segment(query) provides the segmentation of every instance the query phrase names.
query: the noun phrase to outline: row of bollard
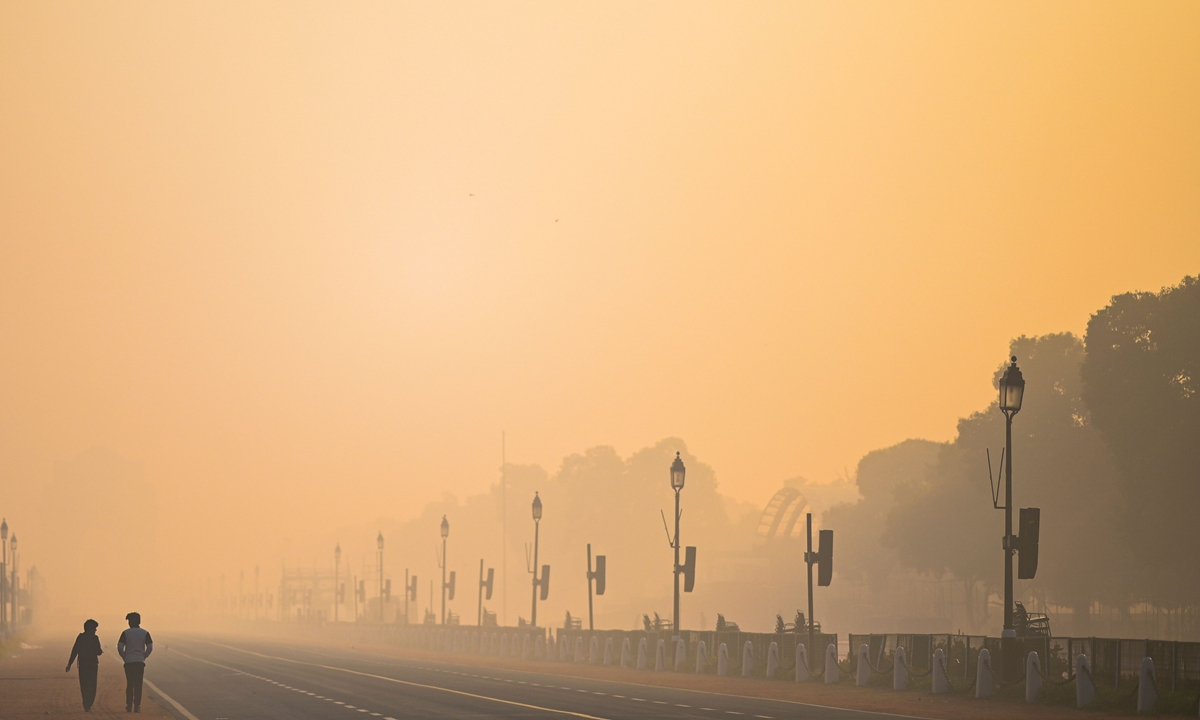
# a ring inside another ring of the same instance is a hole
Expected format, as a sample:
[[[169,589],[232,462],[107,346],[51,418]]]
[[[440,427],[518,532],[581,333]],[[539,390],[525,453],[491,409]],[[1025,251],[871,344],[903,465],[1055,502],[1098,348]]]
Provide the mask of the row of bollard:
[[[430,639],[431,650],[566,662],[568,658],[567,644],[561,640],[556,644],[554,637],[527,634],[510,638],[510,634],[452,632],[435,634]],[[616,658],[613,638],[606,638],[602,653],[597,636],[592,636],[585,654],[583,637],[576,637],[570,659],[577,663],[613,665]],[[1152,712],[1158,697],[1153,660],[1146,656],[1141,665],[1137,690],[1137,712]],[[1076,685],[1076,706],[1083,708],[1095,701],[1096,692],[1087,655],[1081,654],[1075,658],[1073,680]],[[974,690],[975,698],[985,698],[994,694],[998,678],[992,668],[990,653],[986,647],[979,652]],[[1037,651],[1028,653],[1025,663],[1026,702],[1035,702],[1045,678]],[[630,638],[623,638],[618,666],[646,670],[649,666],[647,638],[639,639],[635,665]],[[936,694],[951,692],[944,651],[939,647],[934,654],[931,672],[931,690]],[[893,690],[907,690],[910,674],[905,649],[899,646],[893,655]],[[832,685],[841,681],[836,645],[830,643],[825,652],[823,682]],[[872,671],[867,644],[859,647],[855,683],[859,687],[869,685]],[[795,683],[806,682],[813,678],[804,644],[797,644],[795,651]],[[781,667],[778,643],[772,642],[768,648],[766,676],[770,679],[777,678]],[[682,639],[676,639],[672,667],[676,671],[684,671],[687,660],[687,647]],[[727,676],[730,670],[729,651],[726,642],[717,647],[717,676]],[[654,670],[661,671],[668,669],[666,641],[660,638],[655,649]],[[754,665],[752,642],[746,641],[742,649],[742,676],[750,676]],[[704,673],[708,663],[708,649],[704,641],[699,641],[695,660],[695,673]]]

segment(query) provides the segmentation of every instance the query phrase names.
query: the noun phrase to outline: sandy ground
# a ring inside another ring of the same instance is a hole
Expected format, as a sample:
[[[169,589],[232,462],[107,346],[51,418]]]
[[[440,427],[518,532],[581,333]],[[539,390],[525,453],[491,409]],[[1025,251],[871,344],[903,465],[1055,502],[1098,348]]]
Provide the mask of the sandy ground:
[[[121,663],[111,658],[110,653],[115,657],[115,648],[106,648],[99,666],[97,699],[90,714],[83,712],[77,672],[74,666],[70,673],[63,672],[75,637],[60,640],[29,640],[30,645],[7,648],[0,659],[0,718],[7,720],[24,720],[71,717],[88,718],[120,717],[171,718],[154,701],[148,688],[144,689],[142,712],[138,715],[126,715],[124,708],[125,679]],[[147,678],[152,679],[152,667],[148,667]]]
[[[849,685],[826,686],[820,683],[801,684],[752,678],[703,676],[685,673],[639,671],[572,663],[536,662],[467,655],[455,655],[400,649],[392,646],[358,645],[350,646],[362,651],[431,661],[494,667],[625,682],[653,686],[669,687],[739,696],[766,698],[940,720],[1010,720],[1017,718],[1036,720],[1103,720],[1130,716],[996,699],[977,700],[970,694],[936,695],[918,692],[895,692],[887,688],[859,688]]]

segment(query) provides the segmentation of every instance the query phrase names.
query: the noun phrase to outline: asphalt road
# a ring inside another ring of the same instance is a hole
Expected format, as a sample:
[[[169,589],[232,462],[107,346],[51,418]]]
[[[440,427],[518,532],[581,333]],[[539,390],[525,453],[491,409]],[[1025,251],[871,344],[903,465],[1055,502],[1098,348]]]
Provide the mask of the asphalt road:
[[[153,654],[147,668],[148,689],[164,708],[185,720],[297,719],[302,718],[345,720],[350,717],[378,717],[387,720],[469,718],[597,718],[607,720],[654,718],[721,720],[768,720],[801,718],[805,720],[881,720],[892,715],[590,679],[389,657],[356,651],[278,643],[267,640],[211,640],[175,638]]]

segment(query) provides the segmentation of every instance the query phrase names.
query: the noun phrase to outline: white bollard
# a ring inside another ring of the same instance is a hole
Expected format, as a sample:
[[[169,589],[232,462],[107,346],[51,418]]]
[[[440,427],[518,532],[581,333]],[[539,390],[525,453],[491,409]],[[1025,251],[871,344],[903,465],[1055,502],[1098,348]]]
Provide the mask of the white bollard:
[[[1144,657],[1140,670],[1137,694],[1137,713],[1153,712],[1157,697],[1155,686],[1155,670],[1152,658]]]
[[[628,668],[632,661],[631,640],[627,637],[623,638],[620,661],[620,668]]]
[[[991,668],[991,664],[990,653],[988,649],[984,648],[980,650],[977,661],[977,671],[975,697],[979,699],[991,696],[994,691],[994,680]]]
[[[521,656],[523,660],[529,660],[531,656],[531,641],[530,636],[527,634],[523,636]]]
[[[907,689],[908,681],[908,671],[906,659],[906,650],[902,647],[897,647],[893,660],[893,690],[902,691]]]
[[[856,681],[856,686],[861,687],[869,686],[870,680],[869,649],[867,644],[861,644],[857,656]]]
[[[720,643],[718,650],[718,676],[727,676],[729,665],[727,643]]]
[[[575,638],[573,662],[580,663],[584,662],[583,641],[582,635]]]
[[[665,639],[659,639],[656,646],[656,650],[655,671],[662,671],[666,669],[665,660]]]
[[[614,643],[613,642],[613,638],[607,637],[605,642],[605,646],[603,660],[603,666],[609,666],[612,664]]]
[[[644,637],[639,640],[637,659],[637,670],[643,670],[647,669],[648,661],[648,648],[647,639]]]
[[[553,634],[548,633],[545,639],[544,646],[544,659],[547,661],[553,660],[555,653],[555,643]]]
[[[837,657],[837,646],[831,643],[827,647],[825,655],[825,684],[837,684],[840,680],[840,672]]]
[[[777,677],[779,667],[780,666],[778,644],[774,641],[768,646],[767,669],[767,679],[773,679]]]
[[[594,665],[599,663],[599,638],[595,636],[592,636],[589,645],[589,652],[588,663]]]
[[[1038,693],[1041,687],[1043,679],[1040,664],[1040,660],[1036,651],[1032,651],[1027,655],[1025,667],[1026,684],[1026,701],[1031,703],[1036,702]]]
[[[516,658],[520,658],[522,649],[520,644],[518,641],[518,636],[513,636],[510,643],[511,657]]]
[[[1090,662],[1085,654],[1079,654],[1076,659],[1075,664],[1077,707],[1082,708],[1092,703],[1095,699],[1095,687],[1092,680]]]
[[[705,641],[701,640],[698,644],[696,662],[696,673],[699,674],[703,672],[707,662],[707,647]]]
[[[753,643],[748,640],[744,643],[742,657],[742,676],[744,677],[752,675],[754,666],[753,649]]]
[[[808,681],[811,674],[808,667],[806,646],[798,642],[795,651],[795,681],[798,683]]]
[[[684,664],[686,661],[686,644],[682,638],[677,638],[676,644],[674,668],[676,672],[682,671]]]
[[[932,692],[936,694],[949,692],[950,686],[944,664],[945,655],[942,649],[938,648],[934,653],[932,673]]]
[[[568,662],[568,654],[570,650],[569,638],[560,638],[557,644],[559,649],[559,655],[558,660],[561,662]]]
[[[508,652],[508,641],[509,639],[507,633],[501,636],[500,645],[500,650],[499,655],[502,657],[507,657],[509,653]]]

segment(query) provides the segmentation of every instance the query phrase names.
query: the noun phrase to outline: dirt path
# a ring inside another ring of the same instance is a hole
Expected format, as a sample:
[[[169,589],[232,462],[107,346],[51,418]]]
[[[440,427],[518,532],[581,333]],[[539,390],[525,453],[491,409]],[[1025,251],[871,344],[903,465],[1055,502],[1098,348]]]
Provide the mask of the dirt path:
[[[26,720],[69,717],[90,718],[140,717],[164,720],[171,717],[155,704],[147,687],[144,691],[141,715],[126,715],[124,708],[125,678],[120,661],[110,658],[110,652],[115,658],[115,648],[106,647],[99,666],[97,698],[90,714],[83,712],[77,672],[74,666],[69,674],[64,671],[74,637],[63,640],[32,640],[23,647],[8,648],[6,656],[0,658],[0,716],[7,720]],[[146,674],[152,679],[152,669]]]

